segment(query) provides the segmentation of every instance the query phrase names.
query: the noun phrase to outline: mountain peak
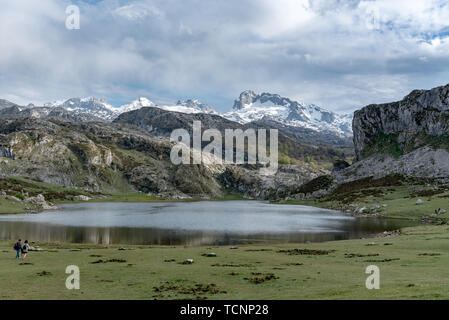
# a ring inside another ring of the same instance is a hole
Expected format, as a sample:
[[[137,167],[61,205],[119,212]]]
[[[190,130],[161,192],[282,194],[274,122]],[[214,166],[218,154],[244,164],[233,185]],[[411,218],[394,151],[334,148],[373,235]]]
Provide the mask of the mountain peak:
[[[139,109],[143,107],[156,107],[156,104],[150,100],[144,97],[140,97],[129,104],[127,104],[123,105],[118,108],[116,108],[117,113],[122,113],[131,111]]]
[[[248,90],[241,93],[238,99],[235,100],[233,110],[224,114],[224,118],[242,123],[246,123],[254,121],[263,121],[267,119],[276,121],[285,125],[308,128],[317,131],[330,131],[335,132],[343,136],[349,136],[352,134],[351,125],[351,120],[347,117],[329,111],[312,104],[308,105],[279,95],[266,92],[258,94],[251,90]]]
[[[203,103],[197,99],[190,99],[186,100],[178,100],[177,104],[175,105],[184,107],[191,108],[193,112],[195,110],[199,112],[210,113],[216,113],[216,112],[213,108],[208,105]]]
[[[235,110],[240,110],[252,104],[255,99],[257,99],[258,96],[254,91],[250,90],[246,90],[241,93],[238,100],[235,100],[233,108]]]

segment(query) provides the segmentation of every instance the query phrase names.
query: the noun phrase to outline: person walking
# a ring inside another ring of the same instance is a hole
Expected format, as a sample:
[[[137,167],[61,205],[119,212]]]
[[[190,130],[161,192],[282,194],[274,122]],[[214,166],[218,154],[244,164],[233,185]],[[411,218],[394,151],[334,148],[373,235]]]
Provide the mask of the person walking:
[[[25,240],[24,245],[22,247],[22,256],[24,260],[26,259],[27,255],[28,252],[30,247],[28,243],[28,240]]]
[[[16,251],[16,257],[14,258],[19,259],[20,257],[20,253],[22,249],[21,239],[19,239],[18,242],[17,241],[12,249]]]

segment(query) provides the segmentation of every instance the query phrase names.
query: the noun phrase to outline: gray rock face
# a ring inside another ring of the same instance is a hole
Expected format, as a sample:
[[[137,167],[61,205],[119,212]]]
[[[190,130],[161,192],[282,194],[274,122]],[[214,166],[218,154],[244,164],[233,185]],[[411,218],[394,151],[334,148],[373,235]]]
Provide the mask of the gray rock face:
[[[1,146],[0,144],[0,157],[3,157],[13,159],[13,155],[10,147],[6,146]]]
[[[340,115],[319,107],[313,104],[307,104],[283,97],[278,94],[266,93],[257,94],[253,91],[249,90],[241,93],[239,97],[234,103],[233,111],[223,114],[225,118],[244,124],[255,121],[269,120],[273,120],[283,124],[290,125],[300,128],[310,128],[318,132],[345,137],[352,137],[352,132],[351,125],[352,115]]]
[[[17,106],[16,104],[4,99],[0,99],[0,110],[6,108],[11,108],[9,107]]]
[[[6,108],[0,109],[0,119],[23,119],[27,118],[44,119],[48,120],[50,119],[54,119],[62,121],[79,122],[104,122],[104,120],[88,113],[74,112],[69,111],[61,107],[23,107],[14,106]]]
[[[360,110],[355,112],[353,122],[354,143],[356,155],[358,160],[362,159],[377,151],[379,145],[387,143],[397,144],[396,148],[400,151],[405,153],[428,144],[432,137],[438,137],[448,135],[449,125],[449,84],[429,90],[416,90],[412,92],[401,101],[397,102],[375,105],[370,105]]]
[[[245,106],[250,104],[257,99],[258,95],[254,92],[250,90],[249,90],[241,93],[238,100],[235,100],[234,104],[233,109],[238,110],[243,109]]]
[[[348,182],[368,177],[381,178],[388,175],[397,173],[409,176],[415,176],[421,178],[437,178],[442,179],[449,176],[449,152],[442,149],[435,150],[428,147],[423,147],[396,158],[391,156],[377,155],[373,155],[358,162],[343,170],[332,173],[338,183]]]

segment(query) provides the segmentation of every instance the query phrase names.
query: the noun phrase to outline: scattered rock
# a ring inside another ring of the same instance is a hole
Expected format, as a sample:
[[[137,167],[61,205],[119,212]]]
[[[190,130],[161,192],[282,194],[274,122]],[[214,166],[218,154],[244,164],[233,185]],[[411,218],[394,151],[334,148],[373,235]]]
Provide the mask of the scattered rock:
[[[93,198],[83,195],[78,195],[74,197],[74,200],[88,201],[92,199]]]
[[[363,214],[367,209],[367,207],[363,207],[358,209],[357,208],[356,213],[361,214]]]
[[[204,253],[206,254],[202,254],[202,256],[209,257],[215,257],[218,255],[215,253]]]
[[[400,230],[394,230],[392,231],[385,231],[382,233],[376,235],[376,237],[386,237],[399,236],[400,234]]]
[[[45,210],[50,210],[57,209],[57,207],[52,204],[47,202],[42,194],[38,194],[37,196],[33,197],[28,197],[24,199],[24,202],[29,203],[30,203],[41,208]]]
[[[5,198],[9,200],[11,200],[17,202],[21,202],[23,201],[18,198],[14,196],[6,195]]]
[[[188,265],[186,264],[193,264],[194,262],[194,260],[192,259],[187,259],[185,260],[180,264]]]
[[[418,199],[416,202],[416,205],[420,205],[423,204],[423,200],[422,199]]]

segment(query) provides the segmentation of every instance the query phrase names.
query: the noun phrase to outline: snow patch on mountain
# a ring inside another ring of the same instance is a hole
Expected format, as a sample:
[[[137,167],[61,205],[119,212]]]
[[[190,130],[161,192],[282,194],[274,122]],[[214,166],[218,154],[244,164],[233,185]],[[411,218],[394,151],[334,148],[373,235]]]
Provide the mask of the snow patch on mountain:
[[[140,98],[128,104],[123,105],[116,109],[115,111],[120,114],[126,112],[137,110],[143,107],[155,107],[156,105],[155,103],[148,99],[144,97],[140,97]]]
[[[308,128],[319,132],[328,131],[344,136],[352,136],[352,114],[341,115],[319,107],[313,104],[305,104],[301,102],[291,100],[276,94],[267,93],[257,94],[250,90],[241,93],[239,99],[235,100],[233,110],[222,115],[224,118],[244,124],[254,121],[269,120],[273,120],[289,126]]]
[[[188,100],[179,100],[176,105],[172,106],[155,106],[157,107],[164,110],[168,111],[185,113],[192,114],[199,113],[214,114],[218,115],[218,111],[217,113],[213,108],[206,104],[202,103],[198,100],[194,99],[194,100],[190,99]]]
[[[128,104],[123,105],[119,107],[115,107],[106,102],[105,100],[91,97],[87,98],[73,98],[65,100],[56,101],[44,104],[44,107],[49,108],[56,108],[61,107],[76,114],[89,114],[103,119],[112,121],[122,113],[133,111],[145,107],[154,107],[173,112],[192,113],[196,113],[219,114],[215,110],[208,105],[203,103],[196,99],[180,100],[174,105],[158,105],[152,101],[144,97],[141,97]]]
[[[174,105],[158,105],[149,99],[141,97],[130,103],[115,108],[104,100],[91,97],[87,98],[73,98],[63,101],[57,101],[43,105],[52,108],[61,107],[76,114],[89,114],[105,120],[112,121],[121,114],[145,107],[153,107],[173,112],[190,113],[203,113],[219,115],[229,120],[244,124],[255,121],[272,120],[288,126],[306,128],[321,132],[327,132],[344,137],[352,136],[352,114],[341,115],[319,107],[313,104],[307,104],[289,99],[276,94],[266,93],[258,94],[253,91],[249,90],[241,93],[239,98],[235,100],[233,110],[225,113],[219,113],[209,106],[196,99],[180,100]]]
[[[80,114],[87,113],[106,120],[112,120],[116,118],[119,114],[118,109],[107,103],[104,99],[100,99],[92,97],[86,98],[73,98],[63,101],[56,101],[49,103],[44,104],[44,107],[52,108],[61,107],[77,115]]]

